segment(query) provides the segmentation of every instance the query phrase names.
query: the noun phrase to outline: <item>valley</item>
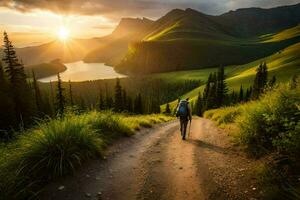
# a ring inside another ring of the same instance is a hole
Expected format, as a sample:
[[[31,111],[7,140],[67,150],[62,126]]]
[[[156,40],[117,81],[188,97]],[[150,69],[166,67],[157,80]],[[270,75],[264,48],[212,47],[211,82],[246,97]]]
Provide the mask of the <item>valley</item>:
[[[143,1],[83,1],[79,0],[39,2],[8,0],[0,4],[0,16],[7,16],[0,25],[1,33],[3,27],[10,31],[3,30],[3,44],[0,48],[0,200],[49,199],[77,199],[196,200],[269,200],[296,200],[300,199],[300,85],[300,1],[295,4],[266,0],[269,5],[260,5],[261,1],[251,1],[253,7],[242,8],[238,1],[223,1],[224,5],[218,1],[197,2],[173,0],[167,3],[155,0]],[[216,9],[224,8],[222,12],[212,12],[211,5]],[[230,5],[240,5],[229,10]]]

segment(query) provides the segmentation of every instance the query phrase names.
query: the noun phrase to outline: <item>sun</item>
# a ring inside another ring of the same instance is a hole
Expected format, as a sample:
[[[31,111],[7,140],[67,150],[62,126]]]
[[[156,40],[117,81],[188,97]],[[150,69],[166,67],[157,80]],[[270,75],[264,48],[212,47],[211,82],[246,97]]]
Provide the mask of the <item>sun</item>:
[[[60,28],[58,32],[58,38],[62,41],[66,41],[70,36],[70,30],[65,27],[60,27]]]

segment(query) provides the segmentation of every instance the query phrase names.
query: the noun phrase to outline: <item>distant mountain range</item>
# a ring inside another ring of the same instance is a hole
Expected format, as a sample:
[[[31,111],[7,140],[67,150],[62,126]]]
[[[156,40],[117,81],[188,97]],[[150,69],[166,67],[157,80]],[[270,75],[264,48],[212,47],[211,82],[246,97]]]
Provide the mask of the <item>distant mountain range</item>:
[[[88,62],[104,62],[114,66],[119,71],[125,73],[148,73],[181,70],[196,69],[221,65],[230,65],[243,64],[272,54],[300,41],[299,35],[274,41],[267,40],[272,35],[289,28],[297,26],[300,21],[300,4],[290,6],[286,6],[268,9],[254,8],[240,9],[217,16],[213,16],[207,15],[192,9],[181,10],[177,9],[172,10],[164,16],[155,21],[150,20],[145,18],[141,19],[126,18],[121,20],[119,24],[116,28],[110,35],[100,38],[81,40],[73,40],[64,45],[63,43],[57,41],[38,46],[17,49],[18,54],[25,64],[35,64],[47,62],[58,58],[64,62],[71,62],[81,60]]]

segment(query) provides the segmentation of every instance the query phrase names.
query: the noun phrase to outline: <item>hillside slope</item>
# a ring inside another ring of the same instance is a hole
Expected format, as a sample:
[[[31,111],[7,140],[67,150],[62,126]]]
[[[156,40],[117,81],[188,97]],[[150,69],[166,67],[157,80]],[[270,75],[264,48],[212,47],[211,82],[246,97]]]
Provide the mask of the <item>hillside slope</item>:
[[[269,9],[261,9],[257,8],[241,9],[218,16],[210,16],[191,9],[182,10],[176,9],[170,12],[152,24],[147,35],[141,41],[131,44],[125,57],[120,64],[116,66],[116,70],[126,73],[147,73],[173,71],[180,70],[197,69],[207,67],[214,67],[221,64],[226,65],[237,65],[247,63],[257,59],[271,55],[276,52],[300,41],[298,37],[285,38],[285,40],[275,41],[261,42],[263,35],[269,34],[280,31],[286,28],[290,28],[297,25],[300,21],[300,4],[292,6],[288,6]]]
[[[83,59],[86,62],[102,62],[106,63],[110,65],[115,65],[119,63],[126,53],[128,48],[128,44],[132,42],[141,40],[147,31],[150,26],[153,22],[146,18],[141,19],[137,18],[138,19],[128,18],[123,18],[118,25],[111,35],[107,36],[104,42],[100,43],[95,49],[90,51]]]
[[[105,40],[105,38],[95,38],[91,39],[72,39],[65,41],[67,42],[62,42],[57,40],[52,42],[40,45],[21,48],[16,49],[18,57],[20,58],[25,65],[34,65],[42,63],[50,62],[53,60],[58,59],[64,62],[73,62],[81,60],[90,50],[97,47],[99,43]]]
[[[271,55],[251,62],[243,65],[227,66],[225,68],[227,78],[226,81],[230,90],[238,91],[241,85],[245,88],[250,87],[253,83],[258,65],[263,62],[266,62],[268,67],[268,74],[269,78],[275,75],[278,82],[286,82],[290,80],[292,76],[296,74],[300,74],[300,41],[298,43],[291,45],[286,48],[279,51]],[[299,26],[297,26],[283,31],[277,34],[271,35],[267,37],[268,39],[277,40],[280,38],[280,40],[284,40],[288,38],[292,35],[299,38],[300,32],[298,32]],[[182,96],[184,98],[189,97],[195,100],[199,92],[203,92],[204,87],[203,85],[195,89]],[[196,71],[197,74],[202,74],[202,82],[206,80],[209,74],[212,70],[203,69]],[[166,73],[161,75],[158,74],[154,76],[172,77],[174,73]],[[177,102],[176,100],[172,102],[173,107]],[[189,73],[193,74],[196,72],[194,70]],[[189,72],[185,72],[185,76],[186,74]],[[215,67],[215,71],[217,70]]]

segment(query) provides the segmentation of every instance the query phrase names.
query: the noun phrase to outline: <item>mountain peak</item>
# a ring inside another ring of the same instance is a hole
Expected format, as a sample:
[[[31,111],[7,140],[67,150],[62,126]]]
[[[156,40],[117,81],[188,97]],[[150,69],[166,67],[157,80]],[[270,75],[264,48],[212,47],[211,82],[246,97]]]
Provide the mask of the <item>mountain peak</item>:
[[[119,37],[122,37],[131,34],[131,33],[135,33],[143,30],[150,26],[153,22],[153,21],[147,18],[122,18],[119,23],[115,30],[113,31],[112,35]]]

